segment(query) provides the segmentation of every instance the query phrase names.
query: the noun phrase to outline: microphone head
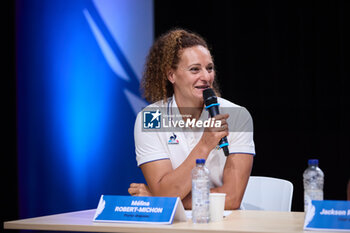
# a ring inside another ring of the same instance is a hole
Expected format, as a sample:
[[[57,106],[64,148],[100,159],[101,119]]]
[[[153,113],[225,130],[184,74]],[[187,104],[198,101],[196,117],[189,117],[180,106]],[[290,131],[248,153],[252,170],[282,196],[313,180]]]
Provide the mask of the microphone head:
[[[217,98],[215,93],[212,88],[208,88],[203,91],[203,99],[206,106],[208,106],[212,104],[217,103]]]

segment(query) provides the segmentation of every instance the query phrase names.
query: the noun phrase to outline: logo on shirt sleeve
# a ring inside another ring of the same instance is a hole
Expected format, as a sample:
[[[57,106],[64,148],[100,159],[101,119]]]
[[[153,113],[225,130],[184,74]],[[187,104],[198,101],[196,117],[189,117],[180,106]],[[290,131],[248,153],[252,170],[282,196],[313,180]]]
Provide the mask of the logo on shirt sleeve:
[[[143,128],[148,129],[160,129],[161,127],[161,113],[158,108],[158,110],[156,111],[144,111],[143,114]]]

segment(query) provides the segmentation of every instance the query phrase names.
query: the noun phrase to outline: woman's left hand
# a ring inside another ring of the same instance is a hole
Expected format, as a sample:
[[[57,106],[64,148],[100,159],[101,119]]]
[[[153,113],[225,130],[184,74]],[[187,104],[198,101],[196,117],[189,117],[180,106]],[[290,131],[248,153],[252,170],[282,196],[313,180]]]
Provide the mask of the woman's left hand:
[[[130,195],[135,196],[152,196],[152,194],[147,185],[143,183],[131,183],[129,188],[128,191]]]

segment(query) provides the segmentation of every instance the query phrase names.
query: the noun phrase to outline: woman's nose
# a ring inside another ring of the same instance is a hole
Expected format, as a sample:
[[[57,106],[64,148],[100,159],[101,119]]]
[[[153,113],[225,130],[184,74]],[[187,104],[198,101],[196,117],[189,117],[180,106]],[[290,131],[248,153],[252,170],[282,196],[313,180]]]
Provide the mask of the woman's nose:
[[[201,75],[202,79],[202,80],[209,81],[211,78],[211,74],[212,76],[211,72],[207,71],[209,70],[204,69],[203,73],[202,71],[202,77]]]

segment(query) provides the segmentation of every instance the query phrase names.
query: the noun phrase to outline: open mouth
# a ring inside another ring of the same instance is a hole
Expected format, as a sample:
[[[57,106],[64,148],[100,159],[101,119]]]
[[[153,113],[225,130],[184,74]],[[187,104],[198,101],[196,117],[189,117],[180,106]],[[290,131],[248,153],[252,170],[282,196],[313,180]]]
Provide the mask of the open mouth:
[[[195,86],[195,88],[200,90],[204,90],[210,87],[209,85],[197,85],[199,86]]]

